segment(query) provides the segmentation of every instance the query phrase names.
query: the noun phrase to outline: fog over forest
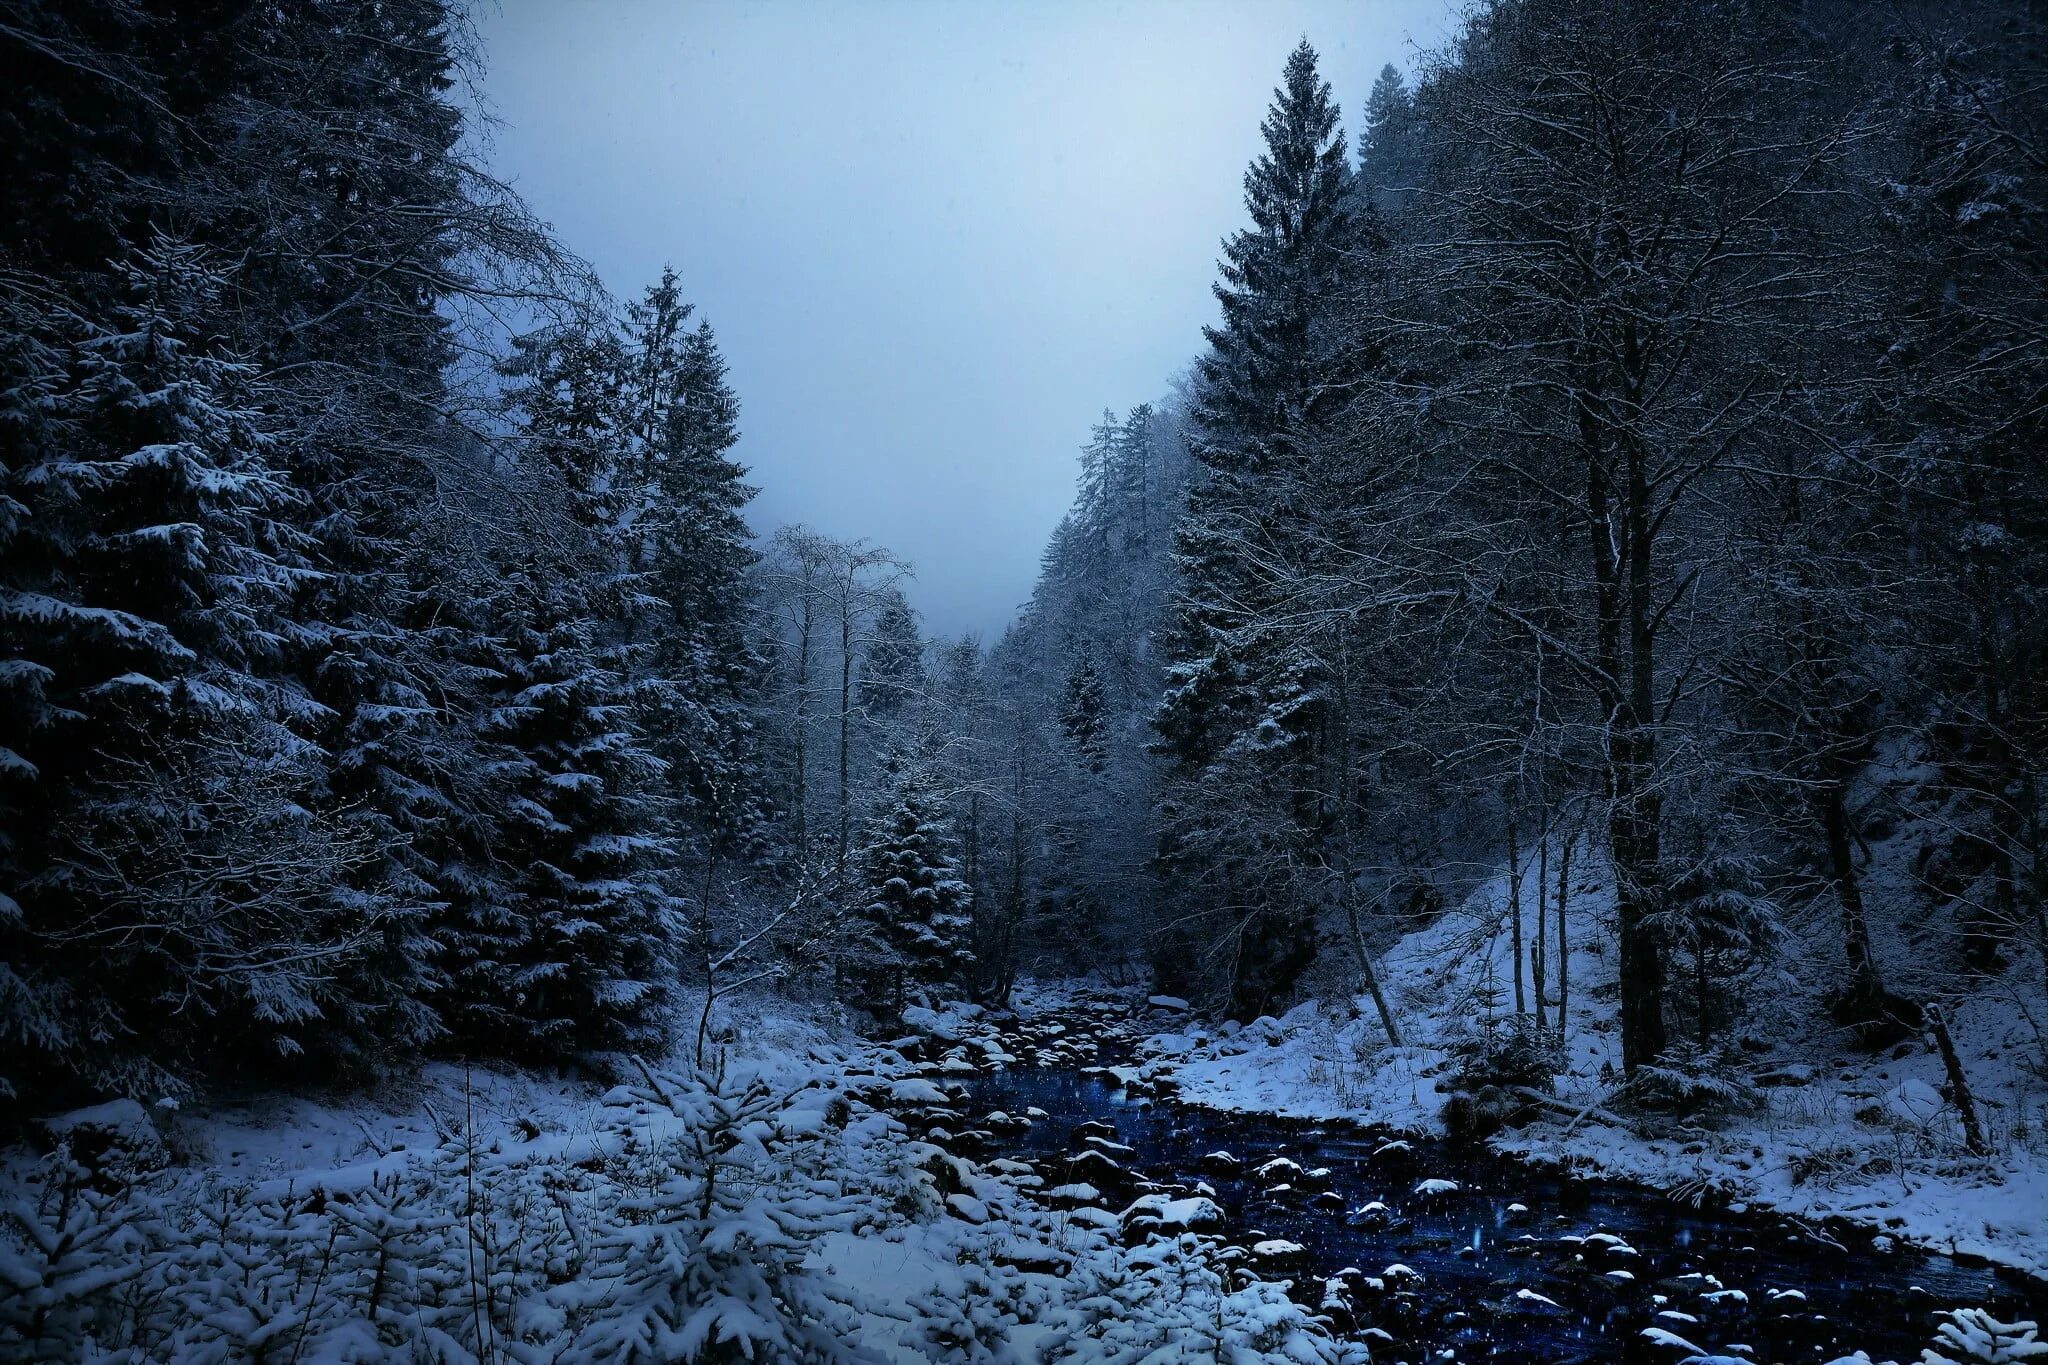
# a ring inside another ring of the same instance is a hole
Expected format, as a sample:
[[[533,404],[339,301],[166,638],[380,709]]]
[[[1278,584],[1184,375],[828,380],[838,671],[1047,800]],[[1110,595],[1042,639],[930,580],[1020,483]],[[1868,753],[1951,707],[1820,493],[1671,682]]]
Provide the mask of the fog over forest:
[[[2048,1355],[2048,17],[2023,0],[1484,0],[1471,6],[590,6],[472,10],[460,0],[0,0],[0,711],[0,1361],[1342,1363],[1423,1361],[1992,1365]]]

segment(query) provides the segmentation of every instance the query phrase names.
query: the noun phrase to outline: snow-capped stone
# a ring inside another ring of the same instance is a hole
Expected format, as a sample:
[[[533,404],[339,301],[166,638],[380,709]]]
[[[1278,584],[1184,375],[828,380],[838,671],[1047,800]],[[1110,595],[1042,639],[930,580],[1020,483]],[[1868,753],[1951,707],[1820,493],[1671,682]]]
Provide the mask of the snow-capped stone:
[[[1166,1194],[1151,1194],[1137,1199],[1122,1212],[1120,1220],[1127,1234],[1135,1231],[1172,1233],[1187,1232],[1205,1233],[1221,1231],[1225,1224],[1224,1212],[1214,1201],[1199,1196],[1176,1198]]]
[[[1298,1181],[1304,1173],[1299,1163],[1285,1157],[1275,1157],[1257,1166],[1252,1173],[1253,1177],[1266,1184],[1291,1183]]]
[[[1371,1228],[1384,1228],[1394,1221],[1393,1211],[1384,1202],[1372,1201],[1351,1211],[1347,1216],[1347,1222],[1355,1226]]]
[[[1305,1263],[1308,1255],[1306,1247],[1299,1243],[1285,1239],[1274,1238],[1258,1241],[1250,1247],[1252,1257],[1270,1267],[1284,1269],[1296,1267]]]

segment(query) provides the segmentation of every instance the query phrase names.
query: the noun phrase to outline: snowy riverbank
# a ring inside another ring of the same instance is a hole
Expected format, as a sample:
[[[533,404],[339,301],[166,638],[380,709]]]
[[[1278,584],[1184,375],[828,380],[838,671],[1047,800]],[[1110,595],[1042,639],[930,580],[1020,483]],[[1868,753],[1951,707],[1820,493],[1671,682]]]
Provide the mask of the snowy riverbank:
[[[1834,979],[1825,924],[1787,944],[1777,970],[1755,983],[1766,1024],[1753,1036],[1801,1042],[1756,1044],[1741,1053],[1761,1107],[1702,1125],[1650,1134],[1604,1121],[1601,1106],[1615,1084],[1620,1058],[1611,932],[1589,930],[1612,913],[1608,889],[1588,880],[1572,907],[1583,926],[1572,949],[1565,1068],[1555,1084],[1561,1111],[1493,1138],[1498,1149],[1575,1169],[1641,1181],[1688,1198],[1704,1192],[1807,1219],[1845,1218],[1876,1233],[2048,1276],[2048,1088],[2040,1071],[2043,1046],[2021,997],[2040,988],[2027,963],[2014,968],[2007,998],[1980,992],[1953,1013],[1955,1038],[1994,1152],[1983,1158],[1968,1155],[1938,1055],[1919,1039],[1873,1055],[1846,1047],[1829,1031],[1816,983]],[[1417,1132],[1439,1133],[1452,1076],[1489,1027],[1502,1028],[1513,1006],[1505,878],[1497,878],[1429,927],[1403,937],[1383,956],[1382,973],[1407,1046],[1389,1048],[1369,999],[1306,1003],[1279,1018],[1215,1030],[1161,1018],[1160,1032],[1141,1046],[1147,1074],[1169,1076],[1188,1102],[1225,1109],[1315,1118],[1347,1118]]]
[[[1125,1240],[1116,1213],[1040,1202],[1041,1177],[1027,1164],[958,1154],[937,1120],[960,1127],[938,1082],[990,1060],[961,1049],[912,1061],[779,1003],[743,1009],[723,1068],[625,1064],[617,1086],[439,1066],[373,1099],[274,1098],[152,1113],[123,1102],[73,1115],[59,1158],[7,1152],[0,1185],[0,1357],[60,1360],[238,1359],[270,1353],[310,1360],[429,1359],[441,1361],[692,1359],[720,1340],[761,1361],[1117,1361],[1181,1340],[1195,1355],[1303,1364],[1360,1360],[1272,1281],[1237,1282],[1211,1242]]]

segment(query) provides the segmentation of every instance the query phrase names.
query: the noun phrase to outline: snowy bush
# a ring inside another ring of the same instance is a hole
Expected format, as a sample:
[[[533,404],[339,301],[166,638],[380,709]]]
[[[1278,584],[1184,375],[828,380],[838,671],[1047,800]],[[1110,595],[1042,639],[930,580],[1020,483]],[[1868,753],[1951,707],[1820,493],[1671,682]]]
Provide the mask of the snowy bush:
[[[1537,1025],[1532,1016],[1515,1015],[1497,1023],[1457,1050],[1459,1061],[1458,1084],[1465,1089],[1488,1085],[1521,1086],[1550,1090],[1557,1075],[1566,1068],[1563,1046],[1555,1030]]]
[[[1337,1341],[1302,1307],[1288,1297],[1283,1283],[1254,1280],[1234,1290],[1216,1242],[1191,1235],[1154,1241],[1122,1256],[1104,1256],[1089,1264],[1079,1295],[1076,1324],[1047,1338],[1044,1358],[1049,1362],[1085,1362],[1089,1365],[1135,1365],[1164,1360],[1216,1361],[1226,1365],[1366,1365],[1370,1358],[1363,1346]]]
[[[585,1280],[560,1290],[581,1350],[598,1360],[722,1362],[734,1361],[857,1362],[872,1359],[850,1343],[854,1314],[852,1301],[803,1263],[817,1236],[852,1223],[851,1205],[785,1141],[775,1121],[782,1105],[766,1084],[729,1078],[721,1059],[705,1072],[677,1075],[648,1072],[635,1097],[659,1105],[683,1121],[682,1132],[658,1152],[647,1192],[620,1202],[621,1221],[597,1244],[601,1257],[619,1268],[612,1281]]]
[[[855,1306],[806,1260],[821,1235],[851,1227],[873,1196],[846,1193],[826,1162],[825,1139],[790,1130],[791,1097],[715,1066],[700,1072],[645,1071],[642,1084],[614,1092],[614,1116],[598,1156],[573,1161],[510,1156],[463,1124],[421,1157],[330,1188],[283,1183],[236,1185],[166,1170],[108,1192],[60,1152],[0,1209],[0,1359],[467,1360],[863,1362],[874,1358],[854,1344]]]
[[[979,1263],[961,1264],[957,1280],[912,1297],[908,1303],[914,1322],[902,1341],[939,1365],[1023,1365],[1024,1360],[1009,1343],[1010,1331],[1029,1314],[1015,1277]]]
[[[2034,1322],[2000,1323],[1983,1309],[1961,1308],[1943,1314],[1947,1319],[1937,1330],[1937,1349],[1923,1350],[1921,1358],[1922,1365],[2003,1365],[2048,1357],[2048,1344],[2038,1340],[2038,1327]]]
[[[1616,1090],[1611,1098],[1612,1105],[1640,1113],[1669,1115],[1688,1119],[1709,1121],[1761,1110],[1764,1098],[1735,1062],[1721,1053],[1705,1051],[1691,1044],[1674,1044],[1655,1061],[1642,1064]]]

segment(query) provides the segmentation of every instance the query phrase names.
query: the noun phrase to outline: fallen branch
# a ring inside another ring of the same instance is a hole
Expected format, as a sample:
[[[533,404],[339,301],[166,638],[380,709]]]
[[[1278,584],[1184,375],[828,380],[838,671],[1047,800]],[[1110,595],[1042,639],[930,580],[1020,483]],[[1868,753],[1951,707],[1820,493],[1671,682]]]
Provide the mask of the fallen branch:
[[[1629,1126],[1626,1120],[1598,1107],[1599,1101],[1590,1102],[1582,1108],[1576,1108],[1568,1102],[1530,1087],[1517,1086],[1509,1088],[1511,1093],[1538,1107],[1555,1114],[1571,1116],[1571,1121],[1564,1130],[1563,1136],[1569,1136],[1581,1121],[1590,1118],[1613,1127],[1625,1128]]]

